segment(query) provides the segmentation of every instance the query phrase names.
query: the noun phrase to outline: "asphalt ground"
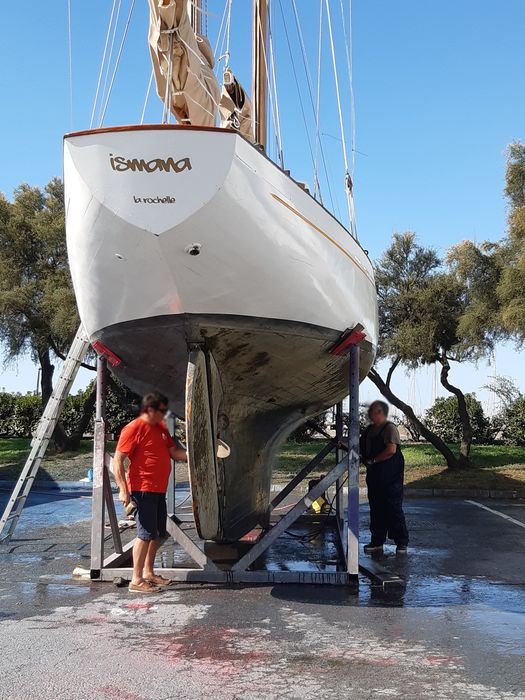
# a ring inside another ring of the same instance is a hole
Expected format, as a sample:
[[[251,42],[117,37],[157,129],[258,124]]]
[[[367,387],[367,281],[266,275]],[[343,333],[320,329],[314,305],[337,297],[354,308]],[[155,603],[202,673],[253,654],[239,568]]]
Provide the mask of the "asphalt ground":
[[[460,699],[525,698],[525,503],[515,501],[407,500],[405,506],[411,537],[409,555],[400,558],[389,545],[379,563],[404,578],[404,584],[383,589],[362,576],[358,591],[328,587],[288,585],[249,587],[224,587],[201,584],[180,584],[161,594],[134,596],[107,583],[74,582],[70,576],[75,565],[89,567],[90,498],[32,493],[12,543],[0,547],[0,698],[8,700],[106,698],[125,700],[299,698],[449,698]],[[282,560],[275,554],[273,565],[301,566],[311,543],[288,538],[282,545]],[[366,542],[367,506],[361,505],[362,542]],[[0,493],[0,509],[8,495]]]

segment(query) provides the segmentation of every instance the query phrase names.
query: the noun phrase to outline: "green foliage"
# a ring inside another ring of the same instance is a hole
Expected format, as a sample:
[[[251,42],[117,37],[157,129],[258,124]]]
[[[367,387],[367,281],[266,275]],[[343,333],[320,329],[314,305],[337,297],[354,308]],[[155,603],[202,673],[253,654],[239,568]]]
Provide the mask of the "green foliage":
[[[496,394],[501,402],[503,408],[507,408],[517,400],[525,397],[521,392],[512,378],[502,375],[498,375],[491,378],[493,380],[488,384],[483,386],[483,388]]]
[[[4,393],[0,393],[0,436],[16,438],[23,437],[28,438],[32,436],[42,412],[41,400],[39,396]],[[108,386],[106,416],[107,433],[118,433],[122,426],[137,416],[139,407],[139,398],[117,380],[113,378]],[[84,389],[67,397],[61,418],[62,423],[68,435],[75,435],[79,429],[79,425],[84,414],[86,402],[94,386],[94,380]],[[94,412],[93,411],[83,433],[89,436],[93,433]]]
[[[379,357],[389,357],[391,364],[386,379],[382,379],[375,369],[370,372],[370,378],[393,403],[404,412],[415,428],[441,450],[451,468],[465,467],[469,465],[469,451],[472,438],[472,432],[462,390],[449,381],[450,361],[466,361],[482,357],[493,347],[494,337],[483,326],[472,328],[464,320],[470,311],[472,298],[467,281],[451,257],[451,269],[445,269],[442,262],[435,252],[418,244],[414,232],[394,233],[392,244],[377,263],[376,272],[379,300],[380,332]],[[399,364],[414,368],[433,363],[441,364],[440,380],[443,386],[455,396],[450,400],[457,404],[461,429],[454,433],[461,442],[459,462],[430,424],[418,425],[411,409],[392,392],[390,382],[393,372]]]
[[[305,422],[293,431],[288,438],[288,442],[299,443],[305,443],[313,440],[312,434],[313,432],[311,427]]]
[[[438,397],[433,406],[425,412],[425,424],[444,441],[450,443],[458,442],[462,435],[462,426],[458,408],[458,403],[455,397]],[[482,405],[476,398],[474,394],[465,394],[467,409],[473,431],[473,439],[480,444],[489,441],[491,437],[490,421],[485,417]]]
[[[113,377],[111,382],[108,386],[106,409],[106,418],[107,432],[118,435],[122,427],[130,421],[138,416],[140,408],[140,397],[123,385],[120,381]]]
[[[508,146],[505,193],[509,204],[506,236],[497,243],[484,243],[478,246],[472,242],[464,242],[456,246],[450,251],[449,258],[452,268],[468,290],[468,306],[461,319],[461,331],[475,338],[485,335],[491,337],[492,341],[512,335],[520,341],[525,340],[525,143],[514,142]]]
[[[423,364],[432,364],[448,353],[461,360],[470,359],[481,354],[491,347],[489,338],[484,334],[468,334],[460,322],[470,301],[466,287],[460,276],[444,270],[440,259],[434,250],[418,245],[414,232],[394,233],[392,244],[376,264],[376,279],[380,303],[380,357],[400,358],[403,364],[414,367]]]
[[[94,384],[94,379],[85,390],[79,390],[75,395],[69,395],[66,399],[61,417],[61,422],[67,434],[71,436],[76,433],[84,412],[84,407]],[[85,432],[91,434],[93,431],[93,417],[92,417]]]
[[[8,358],[15,358],[28,351],[37,362],[51,350],[66,351],[78,326],[78,316],[68,268],[64,221],[64,198],[62,182],[56,177],[42,190],[24,184],[15,189],[13,203],[0,196],[0,341]]]
[[[399,425],[403,426],[407,432],[410,438],[414,442],[418,442],[421,440],[422,436],[420,428],[416,423],[411,420],[404,415],[399,418]],[[422,420],[421,416],[417,416],[418,420]]]
[[[508,225],[507,236],[500,246],[501,277],[498,289],[498,297],[502,305],[501,320],[504,328],[521,339],[525,338],[525,144],[516,142],[509,145],[506,175],[506,184],[505,193],[509,202]]]
[[[8,421],[8,431],[5,431],[12,437],[31,437],[37,426],[42,410],[40,397],[32,395],[17,395],[15,399],[12,415]]]
[[[0,395],[0,436],[6,436],[10,434],[10,421],[14,412],[15,398],[13,394],[2,392]]]
[[[395,233],[390,247],[385,251],[377,263],[375,272],[379,301],[379,327],[380,331],[379,352],[380,357],[404,357],[405,351],[409,351],[408,361],[413,361],[413,350],[406,336],[417,337],[416,318],[419,314],[419,297],[428,287],[432,276],[441,264],[436,252],[431,249],[426,249],[419,245],[413,232],[404,233]]]
[[[41,367],[41,398],[31,398],[31,409],[17,398],[10,404],[8,399],[0,399],[0,432],[12,435],[30,435],[38,416],[36,404],[46,402],[52,390],[53,358],[64,358],[78,327],[79,322],[67,257],[64,214],[64,192],[61,180],[54,177],[43,190],[23,184],[15,190],[12,203],[0,194],[0,345],[6,361],[15,360],[27,352]],[[90,431],[89,415],[92,403],[86,400],[92,395],[91,387],[67,399],[61,422],[54,434],[56,449],[67,449],[78,446],[78,433]],[[129,394],[117,381],[112,383],[116,396],[110,392],[108,403],[108,432],[117,431],[121,424],[134,415]]]
[[[495,417],[494,421],[495,427],[498,431],[498,437],[504,444],[525,447],[525,396],[520,396],[511,403],[505,406],[501,412]]]
[[[496,246],[489,243],[477,245],[471,241],[463,241],[448,251],[447,261],[453,273],[464,287],[465,305],[458,319],[458,334],[468,342],[480,347],[490,347],[505,334],[498,321],[500,310],[500,305],[496,291],[500,276],[500,256]]]

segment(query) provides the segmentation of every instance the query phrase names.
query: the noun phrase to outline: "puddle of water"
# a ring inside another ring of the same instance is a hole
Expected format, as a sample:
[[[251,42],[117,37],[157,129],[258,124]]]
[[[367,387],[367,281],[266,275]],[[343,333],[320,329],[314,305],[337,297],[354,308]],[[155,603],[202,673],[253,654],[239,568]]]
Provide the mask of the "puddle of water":
[[[503,584],[495,584],[482,578],[469,578],[458,576],[425,577],[413,576],[402,586],[388,586],[384,589],[366,585],[360,588],[360,600],[363,604],[382,606],[440,608],[451,606],[484,606],[485,611],[492,611],[495,615],[503,612],[514,613],[522,617],[522,623],[525,628],[525,586],[511,586]]]
[[[489,641],[499,653],[525,656],[525,613],[502,610],[495,610],[486,606],[467,610],[464,614],[469,625],[477,629],[483,635],[485,642]]]
[[[10,593],[22,604],[47,604],[51,601],[54,603],[57,599],[64,601],[88,595],[91,591],[89,586],[70,583],[50,583],[46,581],[36,583],[24,582],[12,583]]]

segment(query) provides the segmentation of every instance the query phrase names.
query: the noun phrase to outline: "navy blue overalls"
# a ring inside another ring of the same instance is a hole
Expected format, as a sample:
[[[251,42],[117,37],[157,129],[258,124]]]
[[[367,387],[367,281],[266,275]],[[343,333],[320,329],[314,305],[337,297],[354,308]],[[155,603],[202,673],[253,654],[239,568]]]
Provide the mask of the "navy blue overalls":
[[[367,470],[366,479],[370,509],[370,527],[373,545],[380,545],[385,543],[387,536],[398,545],[407,545],[409,540],[408,532],[402,507],[403,495],[404,465],[404,458],[399,445],[397,445],[396,453],[387,460],[370,465],[366,465]],[[366,445],[366,436],[372,425],[366,428],[361,439],[361,448],[362,458],[365,462],[378,456],[386,447],[382,434],[388,423],[387,421],[377,436],[370,436],[370,446],[368,451]]]

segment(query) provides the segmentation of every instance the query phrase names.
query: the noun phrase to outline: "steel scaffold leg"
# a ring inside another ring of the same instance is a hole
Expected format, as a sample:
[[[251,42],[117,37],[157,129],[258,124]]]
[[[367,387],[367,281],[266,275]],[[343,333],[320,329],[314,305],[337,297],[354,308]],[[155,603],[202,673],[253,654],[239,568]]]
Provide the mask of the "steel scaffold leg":
[[[98,578],[101,570],[105,564],[105,518],[107,513],[110,525],[114,549],[111,559],[113,562],[117,556],[122,560],[129,558],[129,547],[123,547],[112,492],[109,472],[112,459],[106,451],[106,409],[107,387],[107,363],[105,358],[97,357],[97,383],[96,406],[94,433],[93,460],[92,522],[91,527],[91,555],[90,576],[94,579]]]
[[[359,450],[359,346],[355,344],[350,347],[349,360],[349,418],[348,441],[348,496],[347,519],[347,569],[349,574],[357,576],[359,569],[359,467],[360,463]]]
[[[336,445],[335,458],[336,464],[341,461],[344,455],[342,446],[343,440],[343,410],[342,401],[335,406],[335,426],[336,438],[335,436]],[[339,532],[341,543],[343,543],[344,537],[344,492],[343,490],[344,480],[339,478],[336,484],[336,499],[335,504],[336,516],[336,520]],[[343,545],[343,550],[345,549]]]

